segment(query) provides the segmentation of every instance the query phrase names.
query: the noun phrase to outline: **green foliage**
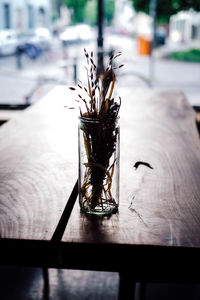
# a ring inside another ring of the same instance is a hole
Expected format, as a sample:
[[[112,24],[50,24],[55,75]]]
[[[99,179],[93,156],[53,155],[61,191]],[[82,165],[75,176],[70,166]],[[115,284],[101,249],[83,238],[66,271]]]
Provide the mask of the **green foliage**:
[[[105,3],[104,6],[105,4],[104,11],[105,18],[106,20],[108,25],[110,25],[112,21],[114,15],[115,5],[115,1],[113,0],[105,0],[104,3]]]
[[[84,12],[83,14],[86,4],[87,4],[87,0],[62,0],[63,4],[67,6],[67,7],[72,9],[73,13],[72,14],[72,24],[73,24],[85,21],[84,20]]]
[[[92,25],[96,25],[97,23],[97,5],[98,1],[96,0],[62,0],[63,5],[65,5],[70,9],[72,10],[72,22],[70,23],[74,24],[86,21],[86,22],[91,24]],[[104,0],[104,17],[107,24],[110,25],[114,16],[115,2],[114,0]]]
[[[92,0],[88,1],[84,11],[84,15],[85,19],[87,22],[88,23],[93,26],[97,24],[97,0]]]
[[[167,0],[157,0],[157,16],[158,22],[163,22],[167,23],[169,21],[169,17],[174,14],[181,10],[187,10],[191,8],[196,9],[194,10],[200,11],[200,1],[198,0],[175,0],[171,1]],[[133,5],[136,11],[143,11],[147,13],[149,13],[149,5],[150,1],[142,0],[132,0]]]
[[[200,62],[200,49],[190,49],[192,50],[184,51],[179,51],[171,53],[170,58],[182,61],[195,62]]]
[[[148,13],[149,11],[149,1],[143,0],[132,0],[133,6],[137,12],[140,11],[142,11]]]

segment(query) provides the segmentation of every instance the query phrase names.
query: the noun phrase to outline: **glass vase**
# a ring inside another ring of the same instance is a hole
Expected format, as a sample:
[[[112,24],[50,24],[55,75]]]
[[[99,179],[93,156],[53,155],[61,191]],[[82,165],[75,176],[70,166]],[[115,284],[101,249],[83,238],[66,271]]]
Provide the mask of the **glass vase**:
[[[78,136],[79,142],[79,202],[82,211],[88,214],[105,215],[113,213],[118,210],[119,202],[119,167],[120,149],[119,145],[120,141],[119,118],[102,120],[80,117],[79,122]]]

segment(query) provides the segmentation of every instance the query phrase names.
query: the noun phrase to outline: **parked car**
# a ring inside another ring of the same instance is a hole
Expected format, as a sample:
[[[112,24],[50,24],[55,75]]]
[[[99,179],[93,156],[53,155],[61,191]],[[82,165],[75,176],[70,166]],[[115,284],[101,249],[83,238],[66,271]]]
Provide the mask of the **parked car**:
[[[51,46],[52,40],[52,36],[50,30],[46,28],[40,27],[35,29],[34,33],[38,40],[39,45],[40,43],[40,48],[43,50],[49,50]]]
[[[89,25],[85,24],[76,24],[78,25],[68,26],[59,36],[59,37],[61,41],[64,46],[72,44],[79,43],[86,41],[90,41],[93,37],[93,31],[91,27]]]
[[[50,49],[52,41],[52,37],[50,31],[46,28],[38,28],[33,31],[29,31],[21,34],[18,37],[18,41],[17,54],[18,52],[23,50],[29,57],[34,59],[38,57],[42,52]]]
[[[18,43],[17,35],[15,31],[13,30],[0,30],[0,56],[10,55],[15,54],[17,45]]]

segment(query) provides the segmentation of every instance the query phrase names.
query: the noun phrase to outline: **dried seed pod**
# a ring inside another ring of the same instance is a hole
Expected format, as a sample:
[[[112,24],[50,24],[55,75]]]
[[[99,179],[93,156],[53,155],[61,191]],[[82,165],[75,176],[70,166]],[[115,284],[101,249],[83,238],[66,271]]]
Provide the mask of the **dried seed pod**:
[[[90,58],[90,61],[93,66],[94,66],[94,62],[92,58]]]
[[[87,66],[85,67],[87,72],[87,87],[84,86],[80,80],[77,85],[79,89],[84,91],[87,95],[86,99],[80,94],[78,94],[78,98],[83,101],[87,109],[86,116],[88,113],[88,117],[106,118],[108,117],[114,118],[117,116],[121,102],[121,98],[119,98],[119,104],[115,103],[113,98],[111,99],[116,79],[114,72],[114,70],[125,66],[122,64],[116,67],[113,67],[113,60],[120,56],[122,52],[119,52],[110,56],[106,70],[101,76],[96,77],[96,66],[94,62],[94,55],[93,51],[89,52],[88,53],[84,47],[84,54],[87,60]],[[76,88],[71,86],[69,89],[75,92]],[[80,102],[79,100],[75,100],[76,102]],[[81,109],[80,114],[82,115]],[[73,109],[72,107],[69,109]]]
[[[123,53],[119,52],[113,57],[113,60],[120,56],[121,56],[121,54]]]
[[[110,57],[110,61],[112,61],[114,56],[114,55],[113,53]]]
[[[84,49],[84,50],[86,58],[90,57],[89,56],[85,48]]]

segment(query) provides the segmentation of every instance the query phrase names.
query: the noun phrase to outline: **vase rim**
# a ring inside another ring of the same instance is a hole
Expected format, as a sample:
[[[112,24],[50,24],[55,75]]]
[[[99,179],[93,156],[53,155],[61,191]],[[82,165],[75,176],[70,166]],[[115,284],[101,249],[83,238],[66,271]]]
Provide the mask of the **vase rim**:
[[[83,121],[88,122],[100,123],[104,121],[111,120],[115,122],[119,120],[120,118],[120,116],[118,116],[115,118],[100,119],[96,118],[92,118],[80,116],[78,116],[78,119]]]

